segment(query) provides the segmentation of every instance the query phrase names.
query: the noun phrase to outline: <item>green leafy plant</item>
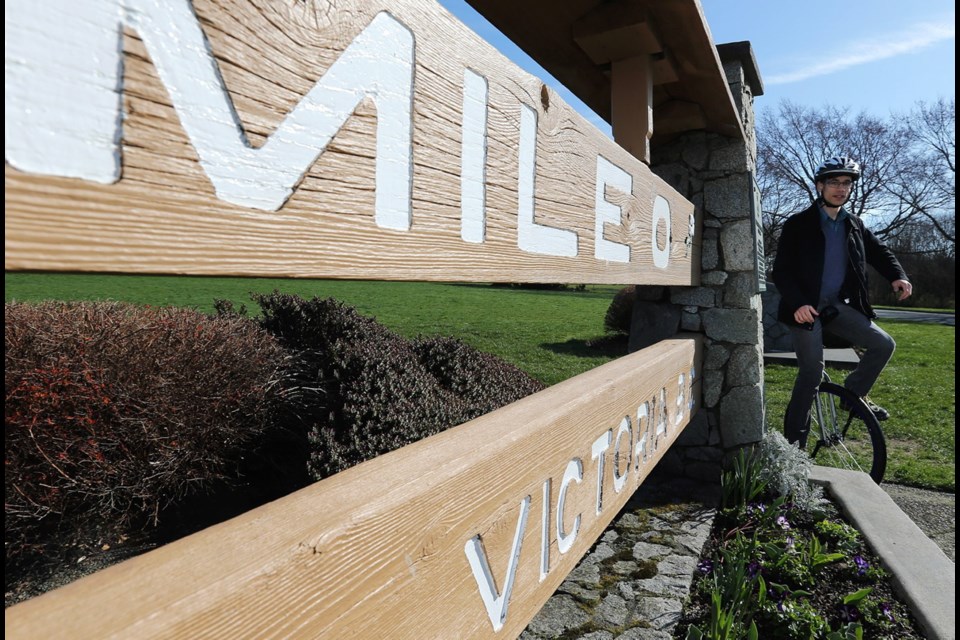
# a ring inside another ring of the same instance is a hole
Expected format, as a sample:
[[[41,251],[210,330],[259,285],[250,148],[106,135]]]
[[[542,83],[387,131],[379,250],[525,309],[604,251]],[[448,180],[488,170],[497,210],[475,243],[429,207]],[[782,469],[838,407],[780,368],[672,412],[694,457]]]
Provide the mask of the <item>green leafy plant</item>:
[[[797,447],[790,444],[779,431],[771,430],[766,432],[756,449],[758,460],[758,476],[770,489],[773,494],[786,497],[799,509],[809,512],[815,512],[824,501],[822,488],[813,485],[808,481],[813,464],[808,455]]]
[[[818,521],[814,524],[814,528],[819,535],[837,545],[841,550],[850,551],[855,549],[861,538],[859,532],[854,528],[843,522],[837,522],[826,519]]]
[[[752,619],[753,610],[756,605],[751,600],[754,593],[758,593],[757,600],[762,603],[765,599],[766,586],[751,560],[750,542],[738,533],[729,549],[721,550],[719,561],[711,571],[709,576],[710,612],[709,618],[703,631],[694,625],[688,632],[687,638],[709,638],[715,640],[722,640],[742,638],[757,638],[757,628]]]
[[[741,449],[733,460],[732,467],[723,471],[721,482],[721,508],[742,511],[758,496],[763,492],[767,485],[766,481],[762,479],[760,474],[763,462],[760,457],[751,450]]]

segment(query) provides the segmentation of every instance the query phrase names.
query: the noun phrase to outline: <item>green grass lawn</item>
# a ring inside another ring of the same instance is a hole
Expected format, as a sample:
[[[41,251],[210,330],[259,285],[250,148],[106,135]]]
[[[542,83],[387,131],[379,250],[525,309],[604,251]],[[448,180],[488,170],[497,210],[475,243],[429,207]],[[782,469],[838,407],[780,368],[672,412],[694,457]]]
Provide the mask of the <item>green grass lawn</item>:
[[[461,284],[112,275],[5,273],[5,299],[27,301],[46,299],[78,300],[111,299],[158,306],[175,305],[212,311],[214,299],[227,299],[256,310],[249,293],[267,293],[276,289],[306,297],[335,297],[405,336],[428,335],[453,335],[482,350],[504,358],[550,386],[623,355],[623,344],[612,347],[592,343],[604,335],[603,318],[618,286],[594,286],[582,291],[551,291],[493,287],[483,284]],[[955,492],[955,332],[953,327],[880,321],[898,343],[897,353],[870,395],[894,414],[883,426],[888,442],[888,481]],[[796,373],[792,366],[768,365],[764,378],[769,428],[781,429],[783,411]],[[842,380],[845,372],[830,370],[831,378]]]
[[[77,300],[107,299],[159,306],[181,306],[212,312],[214,299],[225,299],[258,311],[250,296],[251,292],[268,293],[276,289],[303,297],[333,297],[378,320],[391,329],[409,338],[419,335],[455,335],[476,348],[510,361],[549,386],[611,360],[624,352],[591,347],[586,343],[604,335],[603,319],[618,286],[592,286],[581,292],[569,290],[538,290],[495,287],[485,284],[453,284],[394,282],[114,275],[5,273],[5,300],[36,301],[44,299]]]

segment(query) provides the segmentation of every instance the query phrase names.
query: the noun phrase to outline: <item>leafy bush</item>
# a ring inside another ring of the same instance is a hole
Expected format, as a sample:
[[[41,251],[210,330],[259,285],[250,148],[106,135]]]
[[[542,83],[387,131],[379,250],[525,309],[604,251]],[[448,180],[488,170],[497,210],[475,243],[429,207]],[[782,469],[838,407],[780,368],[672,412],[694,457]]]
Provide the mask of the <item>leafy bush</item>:
[[[310,446],[308,468],[313,479],[326,477],[354,465],[459,424],[511,402],[543,387],[519,369],[452,339],[427,339],[412,343],[333,298],[304,300],[298,296],[276,293],[254,296],[262,311],[261,325],[295,354],[285,372],[283,385],[285,402],[283,420],[297,424],[306,433]]]
[[[767,483],[761,475],[763,461],[755,449],[744,448],[739,450],[731,467],[723,471],[721,478],[721,508],[738,513],[742,512],[766,489]]]
[[[607,331],[611,333],[630,334],[636,287],[632,286],[627,286],[618,291],[615,295],[608,308],[604,320],[604,326]]]
[[[264,312],[259,322],[246,318],[246,309],[218,300],[216,318],[187,310],[145,308],[113,303],[7,304],[5,312],[6,459],[6,580],[8,605],[83,573],[228,518],[357,463],[478,416],[541,389],[543,385],[511,365],[451,338],[424,338],[411,343],[335,300],[303,299],[276,293],[255,298]],[[74,562],[96,554],[81,567]]]
[[[250,321],[239,318],[213,318],[191,310],[144,308],[118,303],[45,303],[37,305],[5,304],[5,543],[7,564],[46,555],[100,536],[123,537],[131,531],[156,524],[161,511],[202,487],[234,477],[246,447],[267,428],[282,351],[274,340]]]
[[[468,419],[473,419],[543,389],[543,385],[516,367],[495,356],[480,351],[455,338],[443,337],[417,339],[412,346],[419,360],[442,388],[451,392],[465,403]]]

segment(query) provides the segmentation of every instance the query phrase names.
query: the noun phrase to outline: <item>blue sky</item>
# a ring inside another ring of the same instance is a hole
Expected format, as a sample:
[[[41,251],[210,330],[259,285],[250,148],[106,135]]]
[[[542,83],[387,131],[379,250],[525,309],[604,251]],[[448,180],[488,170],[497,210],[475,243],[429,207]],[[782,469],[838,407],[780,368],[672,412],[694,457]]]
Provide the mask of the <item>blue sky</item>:
[[[817,107],[825,103],[882,116],[907,111],[919,100],[930,102],[940,97],[951,98],[955,95],[955,5],[954,0],[880,0],[837,2],[810,0],[803,2],[747,0],[700,0],[715,43],[750,40],[764,82],[765,94],[756,100],[757,110],[774,109],[781,100]]]
[[[782,99],[814,108],[829,105],[850,108],[853,112],[866,111],[878,117],[909,111],[917,102],[955,97],[955,2],[951,0],[851,0],[847,2],[766,0],[700,0],[715,44],[750,40],[766,92],[754,102],[758,113],[776,109]],[[608,134],[610,129],[541,68],[461,0],[440,0],[440,4],[517,64],[558,90],[562,98]]]

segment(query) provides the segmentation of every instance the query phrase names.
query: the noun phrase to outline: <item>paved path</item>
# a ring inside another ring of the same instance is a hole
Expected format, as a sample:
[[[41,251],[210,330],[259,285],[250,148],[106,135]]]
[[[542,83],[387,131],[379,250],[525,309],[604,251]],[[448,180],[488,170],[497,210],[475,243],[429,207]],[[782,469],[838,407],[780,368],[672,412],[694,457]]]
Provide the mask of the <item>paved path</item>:
[[[884,483],[880,485],[903,512],[907,514],[922,531],[941,548],[950,560],[955,562],[955,494],[921,489],[899,485]]]
[[[882,319],[891,319],[915,322],[941,324],[951,326],[955,326],[955,314],[904,310],[876,309],[877,316]]]

